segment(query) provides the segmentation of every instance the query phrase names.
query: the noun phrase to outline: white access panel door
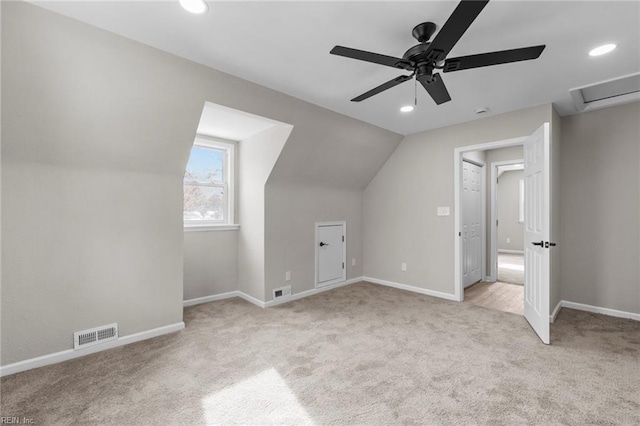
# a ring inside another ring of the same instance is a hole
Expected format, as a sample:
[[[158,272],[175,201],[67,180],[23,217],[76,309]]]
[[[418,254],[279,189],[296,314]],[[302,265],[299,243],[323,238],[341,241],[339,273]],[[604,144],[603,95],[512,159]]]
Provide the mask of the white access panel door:
[[[320,287],[332,284],[346,280],[345,257],[345,225],[341,223],[339,224],[318,224],[316,228],[316,255],[317,277],[316,286]]]
[[[462,269],[463,285],[465,288],[474,283],[481,280],[482,242],[482,192],[481,167],[463,160],[462,193],[462,221],[461,226],[462,248]]]
[[[549,124],[545,123],[524,142],[524,177],[525,187],[524,194],[525,198],[524,203],[524,251],[525,277],[524,316],[541,339],[546,344],[550,343],[549,319],[550,267],[550,251],[548,247],[550,232],[550,155]]]

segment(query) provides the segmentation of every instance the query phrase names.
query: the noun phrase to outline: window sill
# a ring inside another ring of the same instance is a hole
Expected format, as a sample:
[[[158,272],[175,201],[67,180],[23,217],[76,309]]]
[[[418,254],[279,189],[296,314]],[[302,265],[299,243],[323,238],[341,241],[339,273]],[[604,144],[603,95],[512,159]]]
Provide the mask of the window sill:
[[[236,231],[240,229],[240,224],[226,224],[222,225],[184,225],[184,232],[198,232],[219,231]]]

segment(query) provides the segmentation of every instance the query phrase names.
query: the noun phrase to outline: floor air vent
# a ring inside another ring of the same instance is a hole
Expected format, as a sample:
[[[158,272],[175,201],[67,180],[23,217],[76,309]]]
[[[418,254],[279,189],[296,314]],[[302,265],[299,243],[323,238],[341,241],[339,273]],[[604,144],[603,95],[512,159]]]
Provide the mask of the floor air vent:
[[[640,73],[633,74],[570,90],[575,105],[578,112],[597,109],[631,102],[640,100]]]
[[[74,348],[75,350],[105,342],[115,340],[118,338],[118,327],[117,323],[107,325],[74,333]]]

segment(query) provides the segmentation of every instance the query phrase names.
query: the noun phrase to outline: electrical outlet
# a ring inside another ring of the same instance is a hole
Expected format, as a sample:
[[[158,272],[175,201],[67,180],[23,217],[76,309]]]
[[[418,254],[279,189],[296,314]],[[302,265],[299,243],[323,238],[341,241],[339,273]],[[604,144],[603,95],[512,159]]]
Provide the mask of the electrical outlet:
[[[357,259],[353,258],[352,259],[351,265],[354,266],[356,265],[356,260]]]
[[[511,243],[511,239],[510,238],[506,238],[506,243]]]
[[[285,274],[285,281],[290,281],[291,279],[291,271],[286,271]]]
[[[401,270],[404,272],[408,271],[407,270],[407,266],[406,262],[402,262],[401,265]]]

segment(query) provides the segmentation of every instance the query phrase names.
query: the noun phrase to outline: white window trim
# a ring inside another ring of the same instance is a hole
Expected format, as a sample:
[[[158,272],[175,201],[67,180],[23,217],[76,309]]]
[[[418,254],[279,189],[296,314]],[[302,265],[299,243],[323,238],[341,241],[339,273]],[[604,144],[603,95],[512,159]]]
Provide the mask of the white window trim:
[[[225,184],[211,184],[203,186],[222,187],[224,192],[225,214],[226,220],[218,221],[209,220],[193,221],[183,221],[184,232],[203,231],[220,231],[237,230],[241,227],[235,223],[235,213],[234,209],[235,201],[234,197],[235,193],[235,184],[234,180],[235,174],[235,142],[203,135],[197,135],[192,146],[207,148],[211,148],[223,150],[225,154],[224,162],[225,180]]]
[[[521,224],[524,224],[524,179],[520,179],[519,182],[519,218],[518,222]]]

